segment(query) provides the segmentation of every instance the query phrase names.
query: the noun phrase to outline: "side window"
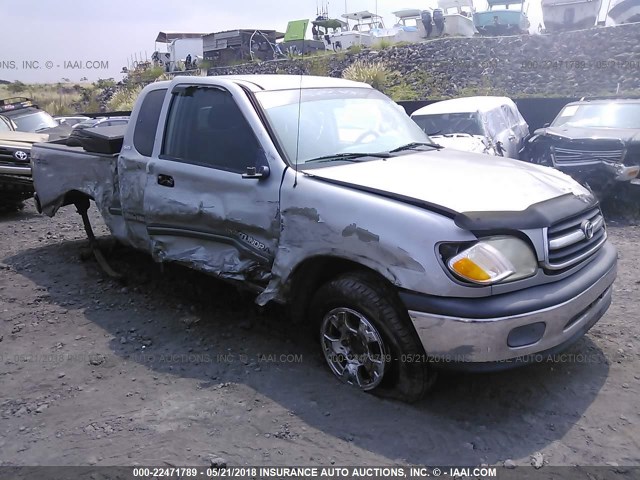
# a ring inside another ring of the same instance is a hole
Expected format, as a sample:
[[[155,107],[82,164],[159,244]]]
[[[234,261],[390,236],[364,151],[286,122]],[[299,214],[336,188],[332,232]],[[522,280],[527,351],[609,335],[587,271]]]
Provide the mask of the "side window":
[[[159,89],[148,93],[144,99],[136,121],[133,140],[135,149],[142,155],[149,157],[152,155],[153,147],[160,116],[160,113],[167,89]]]
[[[507,120],[499,107],[488,112],[487,117],[487,127],[489,132],[491,136],[495,136],[507,129]]]
[[[259,145],[249,125],[229,92],[213,87],[202,87],[190,86],[173,94],[163,148],[163,157],[179,161],[236,172],[245,172],[248,166],[260,166],[264,164],[264,156],[261,152]]]
[[[513,128],[517,126],[519,122],[518,121],[517,117],[510,106],[506,105],[502,105],[502,109],[505,116],[508,122],[509,127]]]

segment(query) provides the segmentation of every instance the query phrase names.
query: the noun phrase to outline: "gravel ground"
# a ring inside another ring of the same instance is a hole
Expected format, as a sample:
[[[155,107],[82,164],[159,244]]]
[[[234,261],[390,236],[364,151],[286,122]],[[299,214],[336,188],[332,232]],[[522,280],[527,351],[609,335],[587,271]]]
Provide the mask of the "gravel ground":
[[[41,216],[29,205],[22,212],[0,214],[0,465],[208,465],[211,461],[239,465],[285,465],[486,464],[605,465],[640,465],[640,328],[637,311],[640,283],[636,262],[640,255],[640,227],[609,222],[610,239],[619,249],[620,264],[613,305],[605,317],[563,357],[551,362],[496,374],[443,374],[429,397],[415,406],[375,398],[339,383],[326,368],[315,345],[287,323],[278,307],[259,309],[246,294],[206,276],[172,264],[162,270],[146,255],[120,247],[105,252],[116,270],[126,273],[126,287],[107,278],[86,254],[87,245],[80,219],[69,206],[52,219]],[[105,228],[96,218],[96,234],[108,236]]]

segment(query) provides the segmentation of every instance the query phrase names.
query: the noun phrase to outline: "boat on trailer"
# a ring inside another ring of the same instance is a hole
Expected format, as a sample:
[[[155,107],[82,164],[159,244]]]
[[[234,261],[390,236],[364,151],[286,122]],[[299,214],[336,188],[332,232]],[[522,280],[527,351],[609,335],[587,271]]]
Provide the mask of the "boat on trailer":
[[[598,18],[602,2],[601,0],[542,0],[542,12],[545,31],[549,33],[564,31],[587,29],[595,26]]]
[[[640,21],[640,0],[613,0],[610,8],[608,12],[608,17],[612,19],[617,24],[635,23]]]
[[[413,43],[422,41],[427,36],[425,28],[422,22],[422,10],[418,9],[404,9],[392,12],[396,18],[396,22],[393,28],[396,30],[395,38],[397,42],[409,42]]]
[[[444,35],[472,37],[477,32],[474,23],[473,15],[475,11],[472,0],[438,0],[438,8],[442,9],[444,16]]]
[[[524,9],[525,0],[487,0],[488,6],[488,10],[473,13],[473,18],[475,27],[480,35],[491,36],[517,35],[527,33],[530,25],[528,18]],[[519,7],[513,8],[509,8],[513,5],[518,5]]]
[[[398,34],[403,31],[400,27],[388,28],[385,27],[383,17],[365,10],[357,12],[343,14],[342,18],[346,19],[347,27],[326,35],[324,39],[326,48],[334,50],[343,50],[355,46],[370,47],[381,41],[387,41],[391,43],[396,43],[403,40]]]
[[[357,46],[370,47],[374,42],[372,32],[374,30],[384,29],[384,23],[381,17],[365,10],[360,12],[346,13],[341,16],[346,20],[346,26],[332,32],[324,37],[325,45],[327,49],[338,50],[345,50],[353,46]],[[353,27],[349,22],[354,22]]]

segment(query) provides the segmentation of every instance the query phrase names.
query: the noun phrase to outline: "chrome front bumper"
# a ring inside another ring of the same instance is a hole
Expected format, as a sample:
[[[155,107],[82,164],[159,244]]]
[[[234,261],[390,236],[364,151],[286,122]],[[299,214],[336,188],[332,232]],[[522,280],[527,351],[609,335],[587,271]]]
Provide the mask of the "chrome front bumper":
[[[20,166],[0,165],[0,174],[13,175],[20,175],[31,176],[32,171],[30,166]]]
[[[580,293],[554,305],[519,314],[489,318],[467,318],[409,310],[409,315],[427,354],[435,362],[446,364],[460,364],[492,362],[504,362],[567,347],[585,333],[606,311],[611,303],[613,282],[616,276],[615,248],[610,247],[606,255],[602,252],[604,265],[592,268],[605,268],[605,272],[594,282]],[[502,294],[503,300],[507,304],[514,300],[509,294]],[[559,282],[571,282],[574,277],[580,277],[581,271]],[[542,287],[554,288],[554,283]],[[532,295],[541,294],[531,291]],[[530,357],[527,361],[536,361]]]

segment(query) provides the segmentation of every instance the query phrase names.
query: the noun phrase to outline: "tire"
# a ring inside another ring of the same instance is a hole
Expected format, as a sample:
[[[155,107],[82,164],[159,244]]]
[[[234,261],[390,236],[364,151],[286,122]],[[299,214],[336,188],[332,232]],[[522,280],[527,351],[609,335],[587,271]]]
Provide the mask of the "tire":
[[[425,352],[404,308],[393,289],[382,280],[371,274],[360,272],[352,272],[340,276],[324,284],[313,297],[309,310],[314,327],[319,337],[322,352],[329,368],[340,380],[367,392],[412,403],[421,399],[435,381],[435,376],[425,359]]]

